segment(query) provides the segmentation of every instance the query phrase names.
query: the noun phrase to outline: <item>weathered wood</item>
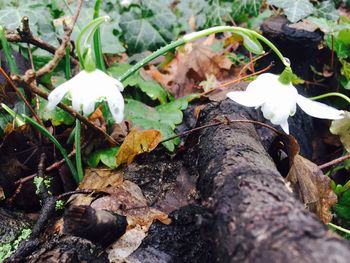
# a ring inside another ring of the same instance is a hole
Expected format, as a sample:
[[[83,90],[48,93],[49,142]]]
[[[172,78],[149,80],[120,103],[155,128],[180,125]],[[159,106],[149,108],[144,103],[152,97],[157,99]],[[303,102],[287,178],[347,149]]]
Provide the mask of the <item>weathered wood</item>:
[[[201,195],[209,208],[213,210],[214,221],[206,233],[215,240],[215,262],[348,262],[350,257],[350,243],[332,233],[312,214],[305,210],[302,204],[294,198],[292,194],[285,184],[283,179],[276,169],[274,164],[266,152],[253,125],[249,124],[231,124],[227,126],[222,126],[204,130],[200,134],[200,141],[189,164],[195,166],[199,175],[198,187]],[[225,115],[232,119],[245,117],[251,118],[250,114],[243,108],[231,101],[227,100],[220,103],[210,105],[202,112],[199,125],[208,124],[215,118]]]

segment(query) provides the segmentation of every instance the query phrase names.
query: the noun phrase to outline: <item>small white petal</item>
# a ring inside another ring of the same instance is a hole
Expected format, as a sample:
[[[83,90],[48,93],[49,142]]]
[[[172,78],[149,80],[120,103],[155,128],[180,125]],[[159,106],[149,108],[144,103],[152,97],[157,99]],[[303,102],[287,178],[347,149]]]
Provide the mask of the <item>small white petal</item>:
[[[287,134],[289,134],[289,125],[287,120],[279,125],[281,126],[281,127],[283,131]]]
[[[124,102],[123,98],[121,94],[117,89],[115,93],[114,91],[114,94],[110,94],[113,96],[108,96],[107,99],[108,104],[112,115],[117,123],[121,123],[123,119],[124,113]]]
[[[70,87],[69,83],[67,82],[65,82],[57,87],[49,94],[48,99],[47,109],[51,111],[52,110],[56,107],[58,103],[62,100],[66,93],[69,91]]]
[[[339,110],[336,109],[325,104],[315,101],[309,99],[302,96],[298,94],[297,99],[297,103],[301,108],[301,109],[309,115],[317,118],[326,119],[341,119],[343,116],[343,111]]]
[[[242,105],[249,107],[256,107],[260,106],[264,103],[266,99],[265,96],[259,96],[259,94],[258,93],[243,91],[234,91],[227,93],[227,97],[228,97],[232,100]]]

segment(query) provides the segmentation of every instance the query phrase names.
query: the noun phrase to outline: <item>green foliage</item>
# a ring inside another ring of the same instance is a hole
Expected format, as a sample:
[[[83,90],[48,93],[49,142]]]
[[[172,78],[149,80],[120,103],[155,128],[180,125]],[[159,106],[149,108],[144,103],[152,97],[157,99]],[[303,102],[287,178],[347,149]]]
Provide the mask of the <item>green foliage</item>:
[[[116,156],[119,151],[119,147],[113,147],[111,148],[103,149],[95,151],[95,152],[90,155],[87,161],[87,163],[89,166],[94,168],[98,166],[100,162],[110,168],[113,169],[117,167],[116,160]]]
[[[287,17],[291,22],[296,22],[308,16],[314,12],[315,12],[315,8],[314,7],[310,2],[309,0],[297,0],[293,1],[287,0],[268,0],[267,3],[275,6],[282,9]]]
[[[168,93],[165,91],[163,87],[159,85],[156,81],[152,80],[147,81],[141,76],[139,72],[137,72],[123,82],[124,86],[132,86],[137,87],[148,96],[153,100],[157,100],[162,104],[166,103],[168,97]],[[116,64],[108,69],[108,71],[113,77],[117,78],[119,77],[131,67],[131,65],[125,64]]]
[[[125,111],[125,119],[132,121],[136,125],[141,127],[145,129],[156,129],[160,131],[162,136],[162,140],[169,138],[176,135],[174,131],[176,125],[182,122],[183,115],[182,110],[186,109],[189,101],[198,96],[199,95],[194,95],[190,96],[187,96],[165,104],[158,106],[154,108],[147,105],[141,102],[131,99],[127,100]],[[175,138],[175,139],[164,142],[163,145],[170,151],[174,151],[176,145],[178,145],[180,141],[179,138]]]
[[[3,244],[0,247],[0,262],[2,262],[7,258],[11,256],[17,249],[22,240],[26,240],[30,235],[32,231],[31,230],[31,229],[24,228],[21,232],[17,239],[11,243]]]
[[[350,221],[350,189],[342,193],[338,196],[338,201],[336,205],[334,206],[335,212],[336,212],[338,216],[347,221]]]
[[[339,22],[334,21],[323,18],[309,18],[312,22],[318,26],[325,34],[324,38],[328,48],[334,51],[339,59],[341,65],[341,69],[340,71],[342,75],[340,78],[340,82],[345,89],[350,89],[350,64],[348,61],[350,57],[350,20],[345,17],[340,17]]]

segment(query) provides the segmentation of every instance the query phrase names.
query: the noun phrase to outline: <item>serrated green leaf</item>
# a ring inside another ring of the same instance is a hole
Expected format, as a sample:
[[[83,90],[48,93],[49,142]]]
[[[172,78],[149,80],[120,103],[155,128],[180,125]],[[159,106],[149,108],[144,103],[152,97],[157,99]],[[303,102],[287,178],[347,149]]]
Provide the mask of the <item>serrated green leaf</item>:
[[[162,136],[163,140],[171,137],[176,135],[174,131],[176,125],[182,122],[183,114],[181,110],[186,109],[188,105],[188,101],[193,98],[193,96],[190,96],[181,98],[169,103],[161,105],[155,108],[146,105],[141,102],[134,100],[125,100],[127,101],[124,113],[125,113],[125,119],[132,121],[134,125],[140,126],[145,129],[156,129],[160,131]],[[181,141],[177,138],[163,143],[163,144],[169,151],[173,151],[176,145]]]
[[[285,15],[287,16],[288,20],[294,23],[306,17],[315,12],[315,8],[314,7],[309,0],[296,0],[292,1],[288,0],[269,0],[266,2],[270,5],[273,5],[279,8],[283,9]]]
[[[125,39],[128,45],[128,51],[131,53],[139,53],[145,50],[149,50],[153,51],[162,46],[166,45],[169,39],[166,39],[164,35],[159,32],[159,29],[155,23],[159,21],[153,17],[143,17],[143,13],[139,10],[133,7],[132,11],[127,12],[122,14],[120,25],[124,33]]]
[[[110,168],[113,169],[117,167],[116,160],[116,155],[118,154],[119,148],[120,147],[113,147],[111,148],[110,148],[98,150],[90,155],[90,156],[87,161],[87,162],[89,166],[94,168],[97,167],[100,162]]]

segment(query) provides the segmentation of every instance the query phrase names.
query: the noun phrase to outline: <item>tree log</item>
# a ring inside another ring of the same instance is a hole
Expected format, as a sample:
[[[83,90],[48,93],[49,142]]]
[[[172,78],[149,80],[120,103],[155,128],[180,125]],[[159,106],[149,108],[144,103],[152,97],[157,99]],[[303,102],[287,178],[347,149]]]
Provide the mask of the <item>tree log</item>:
[[[324,224],[320,222],[316,216],[307,211],[301,203],[294,198],[263,146],[256,130],[252,124],[233,123],[204,130],[200,134],[199,142],[188,165],[195,167],[199,175],[198,188],[202,197],[213,212],[214,221],[206,233],[214,239],[214,261],[221,262],[348,262],[350,257],[350,243],[330,232]],[[204,125],[210,123],[214,119],[224,115],[231,119],[252,118],[251,112],[231,101],[226,100],[220,103],[209,104],[202,113],[198,125]]]

